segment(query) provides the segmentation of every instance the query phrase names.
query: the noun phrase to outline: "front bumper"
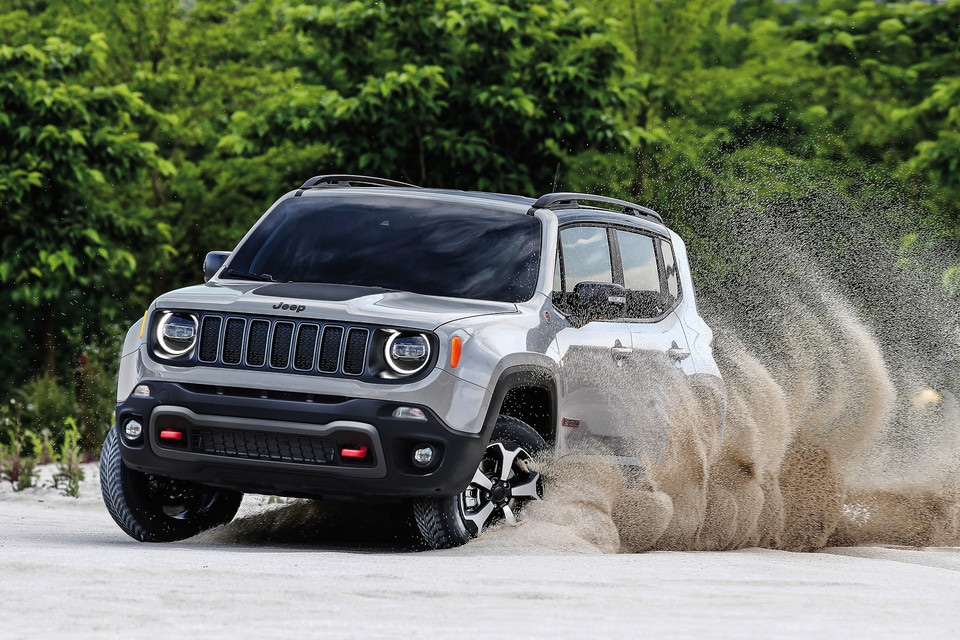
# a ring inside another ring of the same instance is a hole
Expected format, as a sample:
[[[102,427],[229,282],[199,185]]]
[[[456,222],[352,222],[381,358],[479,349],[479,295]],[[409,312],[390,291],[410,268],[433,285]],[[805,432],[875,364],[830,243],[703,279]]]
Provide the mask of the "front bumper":
[[[117,427],[120,431],[121,456],[126,466],[142,472],[246,492],[303,497],[337,497],[367,499],[453,495],[463,490],[474,475],[494,425],[485,425],[479,435],[450,430],[429,408],[420,406],[427,420],[411,420],[392,417],[398,406],[417,406],[394,401],[282,392],[272,392],[145,380],[150,395],[131,396],[117,406]],[[412,460],[412,451],[423,444],[433,445],[440,457],[429,469],[417,469]],[[124,435],[124,424],[135,419],[143,426],[143,434],[133,441]]]

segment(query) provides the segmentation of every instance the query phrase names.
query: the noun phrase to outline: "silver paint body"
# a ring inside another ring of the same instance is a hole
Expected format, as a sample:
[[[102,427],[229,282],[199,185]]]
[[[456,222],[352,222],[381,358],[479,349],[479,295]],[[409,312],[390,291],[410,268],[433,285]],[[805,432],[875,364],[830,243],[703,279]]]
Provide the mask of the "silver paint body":
[[[526,303],[508,303],[434,297],[400,292],[377,293],[341,302],[281,299],[251,293],[265,284],[214,277],[206,284],[187,287],[159,296],[146,312],[144,326],[149,327],[152,316],[165,309],[198,310],[366,324],[433,331],[439,338],[438,364],[426,377],[408,384],[380,384],[345,378],[321,377],[233,368],[171,366],[150,356],[140,321],[129,329],[122,349],[117,396],[122,403],[142,379],[336,395],[429,406],[453,431],[479,434],[499,378],[510,367],[536,368],[552,377],[557,388],[555,430],[558,455],[567,452],[568,429],[559,424],[565,417],[582,421],[578,432],[611,433],[624,426],[609,414],[618,410],[604,395],[604,387],[622,388],[623,379],[612,385],[604,377],[629,375],[631,368],[622,364],[644,353],[659,354],[667,364],[686,376],[702,375],[719,380],[719,372],[712,356],[712,332],[697,311],[685,247],[679,236],[653,221],[608,212],[584,211],[570,212],[539,209],[534,213],[542,224],[542,254],[536,293]],[[656,321],[594,321],[576,329],[551,303],[559,225],[568,221],[611,220],[669,238],[675,254],[683,295],[672,311]],[[429,191],[429,199],[445,198],[455,203],[471,197],[471,205],[514,210],[524,216],[532,202],[507,201],[458,192]],[[361,198],[367,192],[404,198],[425,197],[414,190],[350,188],[349,196]],[[460,365],[451,369],[449,349],[454,335],[463,339]],[[300,197],[344,197],[341,189],[307,190]],[[690,353],[678,361],[664,355],[674,345]],[[300,312],[273,309],[280,302],[305,307]],[[584,353],[596,368],[582,364]],[[294,197],[292,191],[277,201]]]

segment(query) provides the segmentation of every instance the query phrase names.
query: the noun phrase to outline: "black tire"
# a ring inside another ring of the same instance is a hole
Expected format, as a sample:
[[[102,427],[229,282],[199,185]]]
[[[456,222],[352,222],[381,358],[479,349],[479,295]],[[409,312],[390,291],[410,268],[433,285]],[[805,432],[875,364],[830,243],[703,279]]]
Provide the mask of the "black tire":
[[[543,481],[541,475],[529,466],[531,459],[546,450],[548,445],[537,432],[521,420],[507,416],[500,416],[484,456],[470,485],[459,495],[436,498],[420,498],[415,501],[413,507],[415,522],[426,544],[435,550],[459,546],[478,536],[486,527],[502,521],[514,524],[525,502],[543,498]]]
[[[228,522],[236,515],[243,496],[240,492],[218,489],[195,483],[142,473],[128,468],[123,462],[120,455],[118,430],[115,425],[107,434],[100,456],[100,483],[104,501],[110,514],[123,531],[135,539],[145,542],[170,542],[188,538],[206,530]]]

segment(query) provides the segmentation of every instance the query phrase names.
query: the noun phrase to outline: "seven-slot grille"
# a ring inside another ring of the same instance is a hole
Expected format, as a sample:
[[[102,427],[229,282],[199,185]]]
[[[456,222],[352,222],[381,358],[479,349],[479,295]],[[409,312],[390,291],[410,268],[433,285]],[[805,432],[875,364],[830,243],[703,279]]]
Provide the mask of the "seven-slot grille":
[[[315,321],[209,314],[201,317],[197,361],[202,364],[241,367],[311,374],[360,376],[364,373],[370,334],[369,328]]]

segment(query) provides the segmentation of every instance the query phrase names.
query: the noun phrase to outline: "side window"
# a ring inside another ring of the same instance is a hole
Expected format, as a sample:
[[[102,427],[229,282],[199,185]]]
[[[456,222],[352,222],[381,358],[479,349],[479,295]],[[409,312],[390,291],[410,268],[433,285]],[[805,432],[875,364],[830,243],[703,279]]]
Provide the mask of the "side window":
[[[625,231],[617,230],[617,236],[622,261],[625,289],[636,291],[649,291],[660,292],[661,284],[654,242],[653,237]]]
[[[671,303],[679,297],[680,290],[679,279],[679,275],[672,247],[668,242],[661,240],[660,244],[664,262],[667,287],[667,292],[671,298]]]
[[[563,265],[563,274],[562,291],[570,293],[578,283],[587,281],[600,282],[613,282],[613,276],[608,239],[606,229],[597,227],[570,227],[560,231],[560,240]]]
[[[675,258],[670,244],[662,239],[636,232],[625,230],[616,230],[616,237],[623,274],[623,282],[627,292],[627,303],[624,315],[631,318],[648,319],[660,317],[672,306],[679,293],[679,286]]]

